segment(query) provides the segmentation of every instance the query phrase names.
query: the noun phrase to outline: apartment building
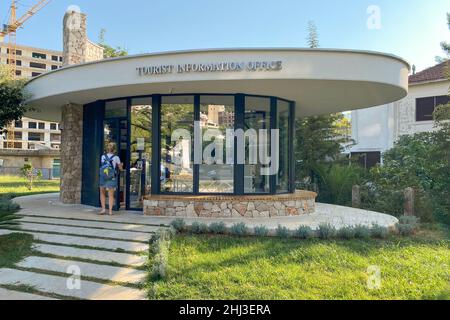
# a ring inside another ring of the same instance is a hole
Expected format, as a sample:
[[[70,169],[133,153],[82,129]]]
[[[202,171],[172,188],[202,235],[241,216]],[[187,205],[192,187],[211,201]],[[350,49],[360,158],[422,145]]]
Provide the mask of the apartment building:
[[[59,150],[61,142],[61,132],[58,123],[55,123],[23,117],[21,121],[16,121],[14,124],[14,129],[10,129],[13,131],[14,141],[7,141],[4,137],[2,148],[5,149],[32,150],[48,150],[50,149]]]
[[[60,165],[60,156],[61,132],[58,123],[38,120],[25,117],[19,121],[15,122],[13,126],[9,128],[9,134],[0,135],[0,174],[17,174],[22,166],[26,163],[30,163],[36,168],[41,170],[45,178],[49,179],[59,177]],[[62,52],[20,45],[16,45],[16,76],[29,79],[40,75],[46,72],[62,68],[63,60]],[[7,44],[0,44],[0,64],[9,64],[8,58],[9,50]]]
[[[37,48],[20,45],[16,45],[16,76],[20,77],[29,78],[41,75],[43,73],[61,68],[63,63],[63,59],[62,52],[58,51]],[[8,58],[9,52],[8,45],[3,43],[0,46],[0,64],[9,64]]]

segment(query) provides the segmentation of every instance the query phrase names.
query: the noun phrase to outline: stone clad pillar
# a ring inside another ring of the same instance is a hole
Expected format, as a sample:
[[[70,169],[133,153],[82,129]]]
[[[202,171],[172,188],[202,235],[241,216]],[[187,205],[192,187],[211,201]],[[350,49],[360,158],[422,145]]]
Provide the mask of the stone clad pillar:
[[[69,104],[62,107],[61,138],[61,180],[60,201],[66,204],[77,204],[81,203],[82,173],[82,158],[83,136],[83,105]]]
[[[81,204],[82,180],[82,164],[83,142],[83,106],[77,104],[69,103],[61,107],[61,147],[60,151],[61,157],[61,177],[60,200],[66,204]],[[63,22],[63,62],[64,66],[83,63],[91,61],[103,59],[103,48],[93,43],[88,40],[86,26],[87,22],[86,15],[80,12],[78,8],[66,12]]]
[[[90,41],[87,36],[87,20],[86,15],[76,10],[67,11],[63,20],[63,64],[64,66],[99,60],[103,59],[103,54],[104,50],[101,46]]]
[[[64,66],[82,63],[85,62],[87,40],[86,27],[86,15],[80,12],[76,11],[68,11],[65,15],[63,21],[63,64]]]

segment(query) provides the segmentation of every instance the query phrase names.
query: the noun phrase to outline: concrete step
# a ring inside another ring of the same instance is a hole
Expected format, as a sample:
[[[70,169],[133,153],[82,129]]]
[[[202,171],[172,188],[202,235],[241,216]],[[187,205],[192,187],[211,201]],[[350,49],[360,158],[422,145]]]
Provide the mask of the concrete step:
[[[0,300],[5,301],[21,301],[42,300],[58,300],[56,299],[39,295],[27,293],[13,290],[9,290],[1,288],[0,289]]]
[[[81,236],[73,236],[50,234],[26,231],[0,230],[0,235],[4,235],[9,234],[16,232],[24,233],[32,235],[36,241],[37,240],[70,246],[86,246],[94,248],[106,249],[113,250],[124,250],[134,252],[140,252],[148,250],[148,245],[144,243],[136,242],[131,242],[124,240],[108,240],[104,239],[88,238]]]
[[[111,262],[118,263],[123,265],[132,266],[141,266],[145,263],[146,259],[146,255],[137,255],[125,253],[120,253],[97,250],[85,249],[80,249],[72,247],[66,246],[51,245],[43,244],[35,244],[34,249],[39,252],[46,254],[49,254],[61,257],[72,258],[85,259],[111,263]]]
[[[146,271],[137,270],[132,268],[118,267],[68,260],[52,258],[31,256],[16,264],[17,267],[26,268],[31,268],[39,270],[71,274],[69,267],[77,266],[81,272],[81,276],[117,282],[120,282],[136,284],[142,283],[145,279],[146,275]]]
[[[81,299],[100,300],[140,300],[145,299],[145,292],[140,290],[122,286],[115,286],[102,284],[90,281],[80,280],[80,287],[75,289],[69,285],[74,285],[74,279],[67,277],[63,277],[5,268],[0,270],[0,284],[7,285],[22,285],[31,286],[41,292],[57,294],[63,296]]]
[[[100,238],[108,238],[133,241],[147,242],[151,237],[149,233],[134,232],[126,231],[106,230],[85,228],[83,227],[71,227],[51,225],[34,223],[29,223],[25,222],[20,224],[21,229],[28,231],[52,232],[70,235],[75,235],[88,236]]]
[[[4,235],[8,235],[14,233],[24,233],[20,231],[15,231],[4,229],[0,229],[0,236]]]
[[[83,227],[100,228],[113,230],[130,231],[135,231],[147,233],[152,233],[158,230],[159,227],[153,226],[148,226],[132,224],[122,223],[117,223],[105,221],[92,221],[73,219],[65,219],[42,217],[35,217],[25,216],[19,221],[22,222],[45,223],[52,224],[74,226]]]

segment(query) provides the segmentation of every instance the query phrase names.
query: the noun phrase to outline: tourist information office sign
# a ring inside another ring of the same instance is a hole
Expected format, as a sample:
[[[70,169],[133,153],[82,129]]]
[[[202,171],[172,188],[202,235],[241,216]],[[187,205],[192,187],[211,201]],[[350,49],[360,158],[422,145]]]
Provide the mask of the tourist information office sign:
[[[176,73],[180,74],[193,73],[204,73],[227,72],[239,72],[246,71],[251,72],[274,71],[280,71],[283,69],[283,65],[282,61],[252,61],[248,62],[224,62],[202,63],[189,63],[173,65],[175,64],[160,65],[137,67],[136,69],[139,76],[163,75]]]

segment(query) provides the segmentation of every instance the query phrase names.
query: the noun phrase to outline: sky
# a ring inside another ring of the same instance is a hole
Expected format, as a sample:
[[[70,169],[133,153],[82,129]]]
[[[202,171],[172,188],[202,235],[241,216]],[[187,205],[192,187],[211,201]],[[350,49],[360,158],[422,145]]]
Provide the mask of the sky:
[[[446,21],[446,13],[450,11],[450,1],[445,0],[272,0],[95,0],[52,0],[46,7],[28,21],[17,34],[17,43],[41,48],[62,50],[62,19],[67,7],[77,5],[88,17],[88,36],[93,41],[97,41],[101,29],[106,29],[105,41],[110,45],[124,47],[131,54],[177,50],[220,48],[259,47],[307,47],[307,26],[309,20],[313,20],[318,28],[320,48],[329,48],[371,50],[395,54],[415,65],[418,71],[433,66],[437,55],[443,56],[440,46],[441,41],[450,41],[450,33]],[[6,22],[11,0],[0,0],[0,17],[2,23]],[[18,16],[39,0],[18,0]]]

